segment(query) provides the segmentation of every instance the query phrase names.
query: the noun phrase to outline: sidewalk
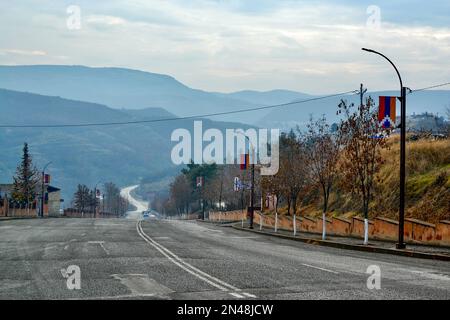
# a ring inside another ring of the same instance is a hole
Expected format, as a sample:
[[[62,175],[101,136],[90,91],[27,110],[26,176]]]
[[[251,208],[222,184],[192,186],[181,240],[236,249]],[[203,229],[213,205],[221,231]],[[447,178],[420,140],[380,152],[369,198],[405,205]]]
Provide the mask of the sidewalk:
[[[415,244],[407,244],[407,250],[400,250],[395,247],[396,243],[394,242],[375,240],[369,239],[369,245],[363,245],[363,239],[349,237],[333,236],[327,236],[327,240],[322,240],[320,234],[300,232],[294,237],[292,231],[290,231],[279,229],[277,233],[275,233],[273,228],[269,228],[265,227],[260,231],[258,224],[254,224],[254,229],[252,230],[248,228],[248,223],[245,223],[243,229],[241,223],[234,223],[233,228],[244,231],[251,232],[303,242],[318,245],[334,247],[344,249],[392,254],[420,258],[450,261],[450,247],[443,247]]]

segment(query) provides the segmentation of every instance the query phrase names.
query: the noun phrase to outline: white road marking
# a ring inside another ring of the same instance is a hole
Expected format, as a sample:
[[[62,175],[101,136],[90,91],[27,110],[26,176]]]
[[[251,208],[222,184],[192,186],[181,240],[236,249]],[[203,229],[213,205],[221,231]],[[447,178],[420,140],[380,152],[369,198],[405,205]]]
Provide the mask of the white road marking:
[[[107,255],[109,255],[109,251],[105,248],[104,243],[104,241],[88,241],[88,244],[96,244],[100,245],[100,247],[104,250]]]
[[[66,245],[64,248],[64,250],[68,250],[69,246],[70,245]]]
[[[143,231],[141,223],[143,221],[137,221],[136,228],[138,233],[146,242],[150,244],[173,263],[181,268],[187,272],[204,281],[214,287],[219,289],[223,291],[233,290],[234,291],[241,291],[241,290],[221,280],[202,271],[178,257],[178,256],[166,248],[155,241],[150,237]]]
[[[218,230],[214,229],[205,228],[204,232],[210,232],[223,233],[223,232],[222,230]]]
[[[67,300],[106,300],[129,299],[134,299],[142,297],[144,298],[147,297],[153,297],[156,295],[154,294],[139,294],[135,295],[133,294],[130,294],[126,295],[106,296],[82,297],[84,298],[70,298]]]
[[[418,274],[427,278],[434,279],[432,280],[437,280],[450,281],[450,277],[446,275],[442,274],[438,274],[430,273],[425,271],[407,270],[408,271],[412,273]]]
[[[165,286],[162,285],[153,279],[149,278],[148,274],[113,274],[112,277],[118,280],[125,286],[130,290],[133,296],[152,295],[156,295],[161,297],[166,296],[174,291]]]
[[[339,274],[338,272],[331,270],[323,268],[310,265],[302,263],[302,265],[308,267],[320,270],[331,273],[335,274]]]
[[[244,296],[237,293],[232,292],[230,293],[229,294],[235,297],[240,299],[244,298]]]
[[[249,293],[243,292],[242,294],[248,297],[253,298],[257,298],[257,296]]]

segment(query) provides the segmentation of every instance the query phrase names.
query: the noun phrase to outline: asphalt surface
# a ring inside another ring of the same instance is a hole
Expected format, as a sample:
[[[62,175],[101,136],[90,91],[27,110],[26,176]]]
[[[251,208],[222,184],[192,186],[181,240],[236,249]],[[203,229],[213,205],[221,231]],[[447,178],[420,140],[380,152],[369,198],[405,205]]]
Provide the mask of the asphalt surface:
[[[244,232],[201,222],[148,220],[141,222],[131,219],[33,219],[4,221],[0,222],[0,299],[239,299],[450,299],[450,264],[446,262],[350,251],[311,245]],[[69,290],[61,271],[71,265],[79,266],[81,271],[81,290]],[[368,290],[366,283],[369,276],[366,271],[370,265],[378,265],[381,271],[381,290]]]

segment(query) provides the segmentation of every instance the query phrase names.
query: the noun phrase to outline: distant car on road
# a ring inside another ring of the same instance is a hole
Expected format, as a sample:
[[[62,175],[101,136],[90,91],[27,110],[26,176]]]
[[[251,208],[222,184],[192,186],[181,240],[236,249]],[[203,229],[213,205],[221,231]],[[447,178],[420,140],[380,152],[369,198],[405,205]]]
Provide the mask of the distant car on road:
[[[149,218],[155,219],[156,217],[155,213],[154,215],[150,210],[148,211],[143,211],[142,214],[144,219],[151,219]]]

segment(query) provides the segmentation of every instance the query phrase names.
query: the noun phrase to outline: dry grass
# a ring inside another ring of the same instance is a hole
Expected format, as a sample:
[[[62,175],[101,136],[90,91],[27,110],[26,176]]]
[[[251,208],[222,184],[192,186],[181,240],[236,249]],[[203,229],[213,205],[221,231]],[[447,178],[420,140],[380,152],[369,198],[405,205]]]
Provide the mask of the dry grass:
[[[407,211],[406,216],[432,222],[446,219],[450,219],[450,139],[436,141],[430,140],[407,141]],[[383,157],[385,161],[379,173],[380,182],[375,186],[374,198],[370,206],[370,217],[383,216],[397,219],[398,211],[399,187],[399,137],[395,136],[389,139],[389,150],[383,150]],[[357,196],[345,192],[336,186],[330,200],[330,216],[342,215],[346,217],[357,215],[361,208],[360,201]],[[299,210],[303,214],[314,216],[321,215],[321,198],[316,196],[312,201]]]

